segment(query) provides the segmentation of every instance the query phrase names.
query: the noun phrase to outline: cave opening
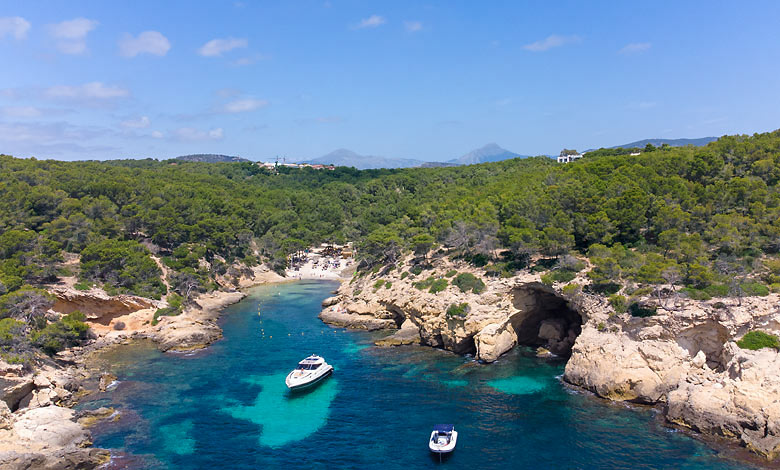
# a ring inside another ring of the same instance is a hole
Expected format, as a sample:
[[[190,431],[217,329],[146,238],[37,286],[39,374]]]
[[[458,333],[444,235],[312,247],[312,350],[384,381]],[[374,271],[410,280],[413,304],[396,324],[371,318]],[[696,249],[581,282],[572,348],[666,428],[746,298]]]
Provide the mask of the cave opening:
[[[580,314],[571,307],[567,301],[552,289],[540,283],[533,283],[516,287],[512,291],[512,302],[517,311],[509,320],[517,337],[517,344],[535,347],[542,347],[559,356],[570,356],[575,340],[582,330],[583,319]]]

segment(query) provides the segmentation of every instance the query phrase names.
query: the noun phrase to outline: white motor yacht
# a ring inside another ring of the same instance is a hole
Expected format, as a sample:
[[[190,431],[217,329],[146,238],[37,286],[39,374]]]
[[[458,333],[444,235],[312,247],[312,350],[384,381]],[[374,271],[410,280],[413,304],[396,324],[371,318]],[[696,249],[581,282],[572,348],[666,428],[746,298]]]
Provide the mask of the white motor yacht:
[[[286,376],[285,383],[290,390],[297,390],[312,386],[318,383],[332,373],[333,367],[327,363],[322,357],[315,355],[311,355],[298,363],[297,367]]]
[[[458,434],[454,429],[453,424],[438,424],[434,426],[429,442],[429,447],[430,451],[439,454],[451,453],[455,448]]]

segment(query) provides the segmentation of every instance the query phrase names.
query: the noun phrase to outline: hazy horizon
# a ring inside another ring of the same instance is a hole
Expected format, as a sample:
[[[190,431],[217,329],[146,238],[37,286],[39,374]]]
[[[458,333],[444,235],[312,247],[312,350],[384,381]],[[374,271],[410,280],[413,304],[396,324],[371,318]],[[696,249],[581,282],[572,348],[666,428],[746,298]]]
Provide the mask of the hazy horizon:
[[[249,2],[136,2],[131,5],[93,1],[75,2],[5,3],[0,18],[0,54],[9,71],[0,84],[0,153],[58,159],[168,158],[195,153],[216,153],[263,161],[279,155],[292,159],[313,159],[343,147],[359,154],[444,162],[491,142],[522,155],[556,154],[561,148],[584,149],[613,146],[650,138],[694,138],[770,131],[779,127],[780,99],[774,78],[780,71],[776,25],[780,4],[765,1],[748,9],[713,3],[658,4],[496,3],[394,2],[385,4],[330,0],[257,5]]]

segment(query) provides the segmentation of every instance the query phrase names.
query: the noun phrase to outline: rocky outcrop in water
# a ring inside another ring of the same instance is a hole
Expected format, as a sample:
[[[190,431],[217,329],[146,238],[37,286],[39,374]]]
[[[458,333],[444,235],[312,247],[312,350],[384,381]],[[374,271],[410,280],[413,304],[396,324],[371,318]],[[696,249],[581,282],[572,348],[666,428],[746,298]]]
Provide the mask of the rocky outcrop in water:
[[[780,355],[776,350],[745,351],[734,342],[753,328],[780,335],[779,296],[745,298],[739,307],[733,299],[715,299],[708,302],[683,300],[669,310],[658,309],[656,315],[642,318],[616,313],[604,298],[583,294],[577,289],[568,289],[565,295],[562,285],[545,286],[536,274],[526,273],[507,279],[489,278],[473,268],[443,259],[435,260],[432,268],[415,277],[397,270],[362,277],[343,284],[335,297],[328,299],[320,316],[325,322],[348,327],[375,329],[415,325],[402,333],[405,338],[419,334],[419,343],[464,354],[470,353],[483,362],[492,362],[520,343],[569,357],[563,379],[607,399],[663,405],[668,421],[704,434],[734,439],[752,451],[770,460],[780,456]],[[471,272],[485,280],[487,285],[483,293],[462,292],[449,282],[445,290],[435,294],[415,288],[413,283],[429,276],[443,280],[449,271]],[[446,313],[451,305],[468,304],[468,312],[461,316]],[[399,344],[400,331],[379,342],[386,345]],[[586,285],[586,279],[575,278],[572,283]]]

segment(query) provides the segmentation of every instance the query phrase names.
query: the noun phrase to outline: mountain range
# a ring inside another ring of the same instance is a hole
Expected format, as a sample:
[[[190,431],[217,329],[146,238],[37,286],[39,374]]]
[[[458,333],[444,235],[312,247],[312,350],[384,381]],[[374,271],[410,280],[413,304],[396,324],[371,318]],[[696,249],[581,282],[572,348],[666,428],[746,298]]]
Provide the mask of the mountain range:
[[[299,163],[324,164],[333,164],[337,166],[350,166],[360,169],[387,168],[429,167],[453,166],[474,164],[498,161],[514,158],[525,157],[505,149],[494,143],[490,143],[480,148],[471,151],[459,157],[443,162],[428,162],[416,159],[402,158],[393,158],[358,154],[348,149],[338,149],[323,156],[313,159],[300,160]]]
[[[216,163],[229,162],[250,162],[250,160],[236,156],[232,156],[217,154],[191,154],[193,155],[188,155],[176,157],[175,160],[194,162]]]
[[[320,157],[309,159],[299,159],[294,161],[301,163],[320,164],[353,167],[361,169],[424,167],[434,167],[468,165],[500,161],[515,158],[525,158],[529,155],[521,155],[503,148],[495,143],[490,143],[482,147],[473,150],[459,157],[439,162],[426,161],[410,158],[397,158],[369,155],[362,155],[348,149],[340,148]],[[715,137],[706,137],[691,139],[686,138],[676,139],[645,139],[609,148],[643,148],[649,143],[657,147],[666,144],[674,147],[690,145],[701,146],[718,139]],[[177,160],[214,163],[219,162],[244,162],[251,161],[240,157],[215,154],[195,154],[177,157]]]
[[[703,146],[718,139],[718,137],[704,137],[702,138],[695,138],[691,139],[687,138],[673,139],[646,139],[633,142],[626,144],[610,147],[608,148],[644,148],[648,143],[654,146],[659,147],[664,144],[667,144],[673,147],[680,147],[689,145],[698,146]]]

